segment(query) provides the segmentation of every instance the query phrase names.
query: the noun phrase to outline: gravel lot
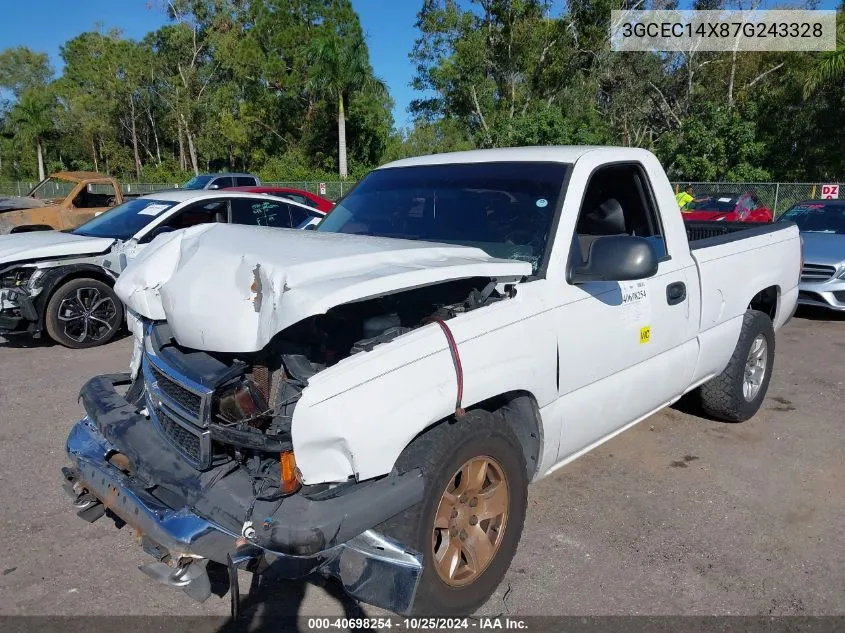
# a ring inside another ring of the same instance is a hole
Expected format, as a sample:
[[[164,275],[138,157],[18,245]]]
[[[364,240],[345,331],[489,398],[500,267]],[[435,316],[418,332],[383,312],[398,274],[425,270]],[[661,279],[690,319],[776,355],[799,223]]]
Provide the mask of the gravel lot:
[[[684,404],[656,415],[533,487],[522,543],[505,581],[483,611],[490,614],[538,615],[637,614],[708,614],[789,615],[845,614],[845,349],[845,318],[827,313],[802,311],[779,335],[774,377],[763,410],[748,423],[734,425],[711,421],[685,411]],[[77,351],[18,338],[0,345],[0,511],[4,533],[0,543],[0,614],[229,614],[228,596],[197,604],[182,593],[154,584],[135,567],[151,560],[139,549],[130,528],[118,532],[107,518],[90,525],[76,517],[61,486],[60,468],[65,464],[64,441],[71,425],[81,416],[75,397],[82,382],[92,375],[126,370],[132,342],[127,337],[100,349]],[[342,615],[354,612],[333,586],[288,581],[251,597],[256,609],[290,615]],[[249,576],[241,580],[242,599],[248,591]],[[378,610],[365,606],[364,613],[377,616]]]

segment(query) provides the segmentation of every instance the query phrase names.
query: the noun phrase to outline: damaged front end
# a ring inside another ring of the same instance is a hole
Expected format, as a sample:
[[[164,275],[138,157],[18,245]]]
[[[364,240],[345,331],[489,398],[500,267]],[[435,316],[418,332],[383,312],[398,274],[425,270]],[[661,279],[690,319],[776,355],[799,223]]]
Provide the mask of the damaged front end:
[[[35,265],[17,265],[0,271],[0,334],[28,333],[37,335],[41,329],[41,322],[35,302],[41,290],[40,279],[44,270]]]
[[[141,569],[153,578],[203,600],[211,594],[206,565],[211,562],[261,573],[269,569],[285,578],[298,578],[313,573],[336,577],[354,598],[401,613],[410,610],[423,559],[372,529],[380,523],[421,500],[424,484],[419,470],[358,483],[353,480],[330,485],[300,486],[293,457],[289,423],[298,395],[315,366],[296,354],[282,355],[278,368],[259,363],[267,357],[236,358],[181,348],[173,339],[166,324],[146,324],[140,375],[124,396],[116,388],[133,381],[129,375],[94,377],[80,392],[87,416],[73,428],[66,448],[73,465],[63,473],[81,518],[91,521],[107,515],[138,530],[144,549],[157,560]]]

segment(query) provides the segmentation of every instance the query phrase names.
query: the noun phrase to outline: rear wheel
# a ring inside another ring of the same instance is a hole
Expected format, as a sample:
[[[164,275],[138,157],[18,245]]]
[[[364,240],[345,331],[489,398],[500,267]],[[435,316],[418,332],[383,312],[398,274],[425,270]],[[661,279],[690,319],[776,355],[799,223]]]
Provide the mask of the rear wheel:
[[[47,303],[45,321],[47,332],[52,339],[63,346],[77,349],[94,347],[107,343],[116,335],[121,326],[123,318],[123,306],[111,287],[99,280],[87,278],[81,278],[69,281],[58,288]]]
[[[418,438],[406,448],[397,463],[400,472],[421,467],[426,484],[423,502],[382,523],[376,529],[423,554],[424,568],[413,606],[413,613],[431,615],[466,615],[472,613],[488,600],[503,578],[515,553],[522,531],[527,503],[527,474],[520,443],[501,418],[485,411],[470,411],[457,422],[441,424]]]
[[[766,394],[770,380],[774,361],[775,337],[771,319],[765,314],[755,310],[748,310],[744,316],[741,333],[732,357],[724,371],[700,388],[701,407],[709,414],[724,421],[741,422],[747,420],[755,415],[761,406]]]

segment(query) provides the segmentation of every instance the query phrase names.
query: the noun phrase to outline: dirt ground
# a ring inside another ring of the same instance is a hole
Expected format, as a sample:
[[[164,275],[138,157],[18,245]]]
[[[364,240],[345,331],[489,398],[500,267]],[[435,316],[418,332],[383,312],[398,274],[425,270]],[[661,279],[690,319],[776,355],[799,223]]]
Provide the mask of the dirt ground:
[[[794,615],[845,614],[845,317],[823,312],[802,312],[779,334],[774,377],[762,411],[744,424],[723,424],[684,412],[685,405],[661,412],[531,488],[529,511],[519,551],[506,578],[482,612],[513,615],[698,614]],[[107,518],[90,525],[77,518],[61,485],[65,435],[82,413],[75,396],[87,377],[126,370],[131,340],[125,338],[100,349],[77,351],[21,338],[0,344],[0,513],[3,535],[0,541],[0,614],[143,614],[228,615],[229,596],[197,604],[182,593],[153,583],[136,567],[152,560],[140,550],[130,529],[117,531]],[[334,586],[290,581],[246,597],[250,579],[244,575],[240,590],[255,610],[290,615],[341,615],[357,613]],[[364,605],[363,613],[378,616],[379,610]]]

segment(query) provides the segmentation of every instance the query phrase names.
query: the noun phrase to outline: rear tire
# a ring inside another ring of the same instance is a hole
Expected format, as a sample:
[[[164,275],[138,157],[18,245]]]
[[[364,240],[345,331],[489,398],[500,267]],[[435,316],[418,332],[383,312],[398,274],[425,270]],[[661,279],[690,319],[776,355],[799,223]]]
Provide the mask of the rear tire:
[[[743,422],[754,416],[762,404],[768,388],[774,364],[775,336],[771,320],[766,314],[755,310],[747,310],[743,318],[743,324],[735,350],[725,370],[700,388],[701,405],[705,412],[718,419],[733,422]]]
[[[78,349],[95,347],[106,343],[113,339],[120,329],[123,321],[123,306],[111,287],[99,280],[88,278],[78,278],[63,284],[54,292],[47,304],[45,315],[45,327],[51,339],[68,348]]]
[[[501,582],[514,556],[521,536],[527,505],[527,476],[523,453],[518,440],[499,415],[475,409],[456,421],[444,422],[415,439],[404,451],[397,462],[399,472],[420,468],[425,478],[425,493],[421,502],[379,525],[374,529],[423,554],[423,570],[411,612],[418,615],[469,615],[486,602]]]

